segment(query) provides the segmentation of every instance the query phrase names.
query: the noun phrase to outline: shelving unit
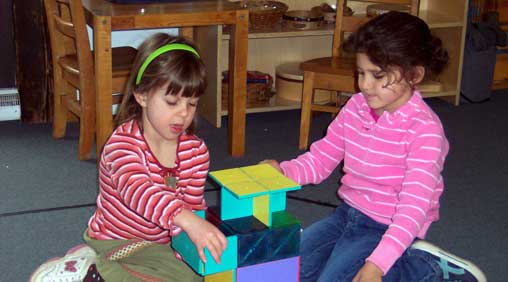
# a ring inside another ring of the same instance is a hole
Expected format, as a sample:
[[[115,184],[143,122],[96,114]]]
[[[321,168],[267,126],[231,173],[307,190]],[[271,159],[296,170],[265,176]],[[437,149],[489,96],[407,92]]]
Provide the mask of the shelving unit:
[[[278,65],[288,62],[300,61],[331,55],[333,25],[329,24],[314,30],[304,30],[300,31],[288,30],[280,26],[272,30],[254,31],[249,34],[248,70],[256,70],[268,73],[275,79],[275,70]],[[438,80],[423,87],[423,91],[428,88],[433,91],[423,93],[424,97],[440,97],[456,105],[459,103],[460,85],[462,69],[463,50],[465,35],[467,15],[467,0],[420,0],[419,16],[428,23],[434,33],[441,38],[450,55],[450,63]],[[210,71],[208,92],[200,101],[201,114],[217,127],[221,127],[221,117],[227,114],[227,109],[223,109],[221,103],[221,73],[228,67],[228,55],[229,35],[222,28],[212,27],[203,27],[195,30],[195,38],[202,51],[204,59]],[[335,0],[281,0],[288,5],[290,10],[307,10],[324,2],[335,4]],[[272,99],[268,105],[261,107],[247,108],[247,113],[287,110],[300,108],[300,103],[280,105],[276,104],[276,99]],[[380,1],[357,0],[347,2],[355,13],[365,13],[367,4]],[[401,0],[384,0],[388,3],[397,3]]]
[[[419,17],[423,19],[429,26],[434,34],[442,39],[444,47],[449,51],[450,60],[447,67],[439,78],[442,88],[441,92],[429,93],[424,93],[424,97],[439,97],[444,99],[455,105],[459,105],[462,70],[465,37],[467,25],[467,18],[468,0],[449,0],[445,1],[439,0],[420,0]]]

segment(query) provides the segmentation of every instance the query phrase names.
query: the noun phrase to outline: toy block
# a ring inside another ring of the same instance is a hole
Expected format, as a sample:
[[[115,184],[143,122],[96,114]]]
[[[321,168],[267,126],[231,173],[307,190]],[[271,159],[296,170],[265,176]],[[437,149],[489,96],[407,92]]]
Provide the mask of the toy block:
[[[221,187],[220,201],[222,209],[221,214],[221,219],[224,220],[242,217],[249,216],[253,214],[253,202],[251,198],[239,199],[231,192],[227,189]]]
[[[218,222],[223,225],[234,234],[237,236],[238,248],[237,265],[240,266],[254,264],[268,260],[269,256],[268,252],[269,248],[267,245],[270,231],[270,229],[256,218],[252,216],[237,218],[221,221],[220,218],[220,212],[223,212],[217,207],[209,207],[206,214],[207,219],[215,224]]]
[[[236,268],[238,259],[237,256],[238,250],[237,237],[226,225],[220,224],[216,225],[219,230],[225,234],[228,246],[221,256],[221,262],[217,264],[206,247],[204,251],[207,262],[205,263],[201,260],[197,251],[193,243],[184,231],[177,235],[172,237],[171,247],[179,253],[187,264],[197,273],[201,275],[207,275],[222,272]],[[204,217],[204,212],[200,213],[199,215]]]
[[[234,270],[230,270],[223,272],[217,273],[204,276],[204,282],[236,282],[236,269],[232,269]]]
[[[251,216],[221,221],[219,213],[222,212],[218,207],[211,207],[207,209],[206,219],[215,224],[222,224],[231,232],[237,236],[238,248],[237,265],[240,267],[275,260],[296,256],[299,254],[300,235],[301,225],[297,219],[285,211],[275,212],[273,215],[273,225],[269,228],[255,217]]]
[[[286,209],[286,192],[281,192],[277,193],[272,193],[270,196],[270,208],[272,212],[283,211]]]
[[[270,200],[270,196],[271,195],[267,194],[265,195],[261,195],[254,198],[253,199],[253,216],[255,217],[266,225],[269,226],[271,225],[271,217]]]
[[[301,232],[301,225],[300,221],[286,211],[281,211],[273,213],[273,224],[271,228],[271,233],[268,254],[273,260],[291,257],[299,255]]]
[[[284,210],[286,206],[286,192],[300,189],[302,187],[286,177],[270,165],[266,164],[256,165],[210,172],[211,178],[221,186],[221,219],[226,220],[253,215],[266,225],[271,227],[272,223],[272,213],[278,211]]]
[[[279,260],[243,267],[237,268],[237,278],[236,282],[257,282],[261,281],[266,282],[299,282],[299,257],[292,257],[285,259]]]

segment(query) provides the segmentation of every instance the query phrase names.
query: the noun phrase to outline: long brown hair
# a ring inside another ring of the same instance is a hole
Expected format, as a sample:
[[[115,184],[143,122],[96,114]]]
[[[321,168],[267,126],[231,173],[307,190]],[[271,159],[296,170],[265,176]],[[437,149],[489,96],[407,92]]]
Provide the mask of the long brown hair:
[[[199,57],[189,51],[181,50],[174,50],[163,53],[155,58],[148,66],[145,70],[138,85],[136,85],[136,77],[141,66],[148,56],[161,47],[168,44],[177,43],[183,43],[197,49],[192,43],[181,37],[174,36],[164,33],[156,33],[148,38],[139,46],[137,55],[133,64],[130,75],[125,88],[124,94],[115,122],[117,126],[127,121],[134,119],[141,120],[142,109],[135,99],[134,92],[139,93],[148,93],[153,89],[161,87],[169,82],[167,94],[176,95],[183,89],[182,95],[185,97],[198,97],[203,94],[207,86],[205,65]],[[193,134],[195,127],[195,120],[187,130],[187,134]]]

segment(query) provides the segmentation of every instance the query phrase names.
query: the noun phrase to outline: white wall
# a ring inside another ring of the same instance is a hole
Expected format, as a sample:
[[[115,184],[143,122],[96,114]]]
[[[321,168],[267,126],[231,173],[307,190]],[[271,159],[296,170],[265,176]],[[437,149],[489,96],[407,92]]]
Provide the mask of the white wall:
[[[162,32],[169,33],[173,35],[178,35],[178,29],[174,28],[163,28],[161,29],[138,30],[116,31],[112,31],[112,47],[123,46],[131,46],[137,48],[142,42],[146,38],[153,34],[158,32]],[[91,48],[93,49],[93,28],[87,27],[89,35],[90,43]]]

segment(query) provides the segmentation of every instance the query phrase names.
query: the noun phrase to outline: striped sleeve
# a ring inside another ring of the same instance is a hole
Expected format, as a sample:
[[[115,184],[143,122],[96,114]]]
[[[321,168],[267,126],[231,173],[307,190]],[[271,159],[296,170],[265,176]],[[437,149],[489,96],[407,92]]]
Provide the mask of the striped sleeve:
[[[413,135],[409,145],[408,156],[405,163],[407,167],[395,212],[392,221],[377,247],[367,260],[371,261],[382,269],[386,273],[394,263],[410,245],[428,220],[426,216],[429,214],[429,210],[434,207],[439,207],[438,199],[443,191],[443,180],[441,174],[448,149],[448,144],[441,125],[433,121],[429,121],[418,129],[409,132]]]
[[[281,162],[280,166],[286,176],[293,180],[301,185],[305,185],[310,183],[315,184],[320,183],[328,177],[344,158],[344,117],[346,110],[341,110],[338,115],[331,123],[328,128],[325,137],[311,144],[309,151],[290,161]]]
[[[189,209],[196,210],[202,210],[206,208],[206,204],[204,198],[204,189],[209,168],[209,164],[210,160],[208,148],[202,140],[196,139],[191,139],[189,140],[182,140],[180,144],[179,155],[180,164],[179,165],[180,169],[178,186],[184,187],[184,206]]]
[[[182,200],[175,197],[174,193],[163,189],[154,183],[149,170],[145,163],[145,158],[141,148],[138,143],[143,141],[131,136],[112,135],[104,155],[110,167],[110,172],[112,181],[125,205],[147,220],[165,229],[172,229],[172,222],[175,215],[180,211],[184,204]]]

